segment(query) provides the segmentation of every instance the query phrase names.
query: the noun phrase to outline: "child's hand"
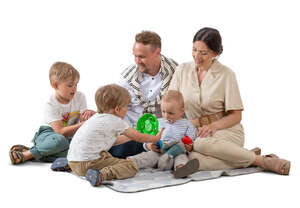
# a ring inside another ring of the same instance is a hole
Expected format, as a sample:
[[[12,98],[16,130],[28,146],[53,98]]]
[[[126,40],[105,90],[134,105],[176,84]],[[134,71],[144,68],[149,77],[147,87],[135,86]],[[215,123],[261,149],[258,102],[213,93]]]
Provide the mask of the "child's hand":
[[[158,142],[161,138],[163,132],[165,128],[162,128],[159,132],[155,137],[155,139],[151,142],[154,143]]]
[[[91,110],[86,110],[81,114],[80,119],[80,121],[86,121],[87,120],[96,113],[95,111]]]
[[[158,151],[158,146],[156,144],[152,143],[147,143],[146,145],[149,150],[160,153],[159,149]]]
[[[189,152],[191,152],[193,149],[193,143],[185,145],[184,145],[186,150]]]

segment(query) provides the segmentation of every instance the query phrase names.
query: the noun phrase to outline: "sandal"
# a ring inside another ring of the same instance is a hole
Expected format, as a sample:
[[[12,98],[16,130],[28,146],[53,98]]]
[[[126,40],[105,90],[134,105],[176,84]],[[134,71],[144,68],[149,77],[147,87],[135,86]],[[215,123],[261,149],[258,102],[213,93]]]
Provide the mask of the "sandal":
[[[14,150],[10,150],[12,151],[9,151],[9,155],[12,163],[13,165],[18,164],[24,163],[25,161],[24,157],[23,152]],[[16,156],[18,158],[16,159],[14,156],[14,152]],[[20,160],[19,163],[18,161],[17,163],[17,159]]]
[[[88,180],[92,186],[100,186],[102,181],[102,174],[98,171],[100,170],[97,170],[89,169],[86,174],[85,176],[87,181]]]
[[[258,147],[256,147],[250,150],[251,151],[255,153],[255,155],[261,155],[261,149]]]
[[[271,155],[264,156],[262,162],[261,169],[262,167],[265,171],[269,171],[277,173],[281,175],[289,175],[290,167],[290,161],[283,159],[278,158],[275,154],[269,154]]]
[[[30,150],[28,149],[30,148],[23,145],[19,144],[12,146],[10,150],[13,151],[18,151],[22,152],[28,150]]]
[[[71,172],[71,168],[69,167],[67,158],[58,158],[52,163],[51,168],[54,171],[64,171]]]
[[[264,155],[264,157],[277,158],[279,158],[277,155],[272,153],[273,154]]]
[[[174,172],[174,174],[173,172],[175,178],[184,178],[198,171],[199,167],[199,161],[197,159],[193,159],[189,161],[186,164],[180,168],[177,168]]]

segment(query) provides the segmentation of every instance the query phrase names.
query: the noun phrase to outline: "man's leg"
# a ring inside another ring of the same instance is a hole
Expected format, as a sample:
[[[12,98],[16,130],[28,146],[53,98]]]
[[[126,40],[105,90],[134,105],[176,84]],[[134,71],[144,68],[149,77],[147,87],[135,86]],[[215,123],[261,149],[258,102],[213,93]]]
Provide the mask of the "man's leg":
[[[120,145],[114,146],[109,150],[109,153],[114,157],[123,158],[123,159],[127,157],[135,155],[145,151],[143,147],[143,143],[141,143],[134,141],[131,141],[124,143]]]

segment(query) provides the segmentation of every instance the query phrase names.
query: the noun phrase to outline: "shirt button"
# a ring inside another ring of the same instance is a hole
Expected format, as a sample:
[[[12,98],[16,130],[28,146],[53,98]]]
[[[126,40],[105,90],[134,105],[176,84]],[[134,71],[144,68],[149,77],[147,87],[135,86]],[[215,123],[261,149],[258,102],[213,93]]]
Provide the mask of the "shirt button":
[[[152,92],[152,90],[149,91]]]

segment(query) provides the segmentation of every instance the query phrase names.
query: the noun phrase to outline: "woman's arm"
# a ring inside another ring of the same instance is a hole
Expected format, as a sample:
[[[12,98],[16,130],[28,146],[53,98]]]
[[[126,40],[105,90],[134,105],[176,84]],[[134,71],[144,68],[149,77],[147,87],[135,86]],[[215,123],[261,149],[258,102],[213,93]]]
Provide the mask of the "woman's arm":
[[[224,116],[223,118],[212,123],[207,125],[202,126],[198,134],[199,137],[204,137],[213,136],[217,130],[221,130],[224,129],[229,128],[239,123],[241,123],[240,122],[242,118],[242,110],[230,110],[229,112],[228,110],[228,115]]]

